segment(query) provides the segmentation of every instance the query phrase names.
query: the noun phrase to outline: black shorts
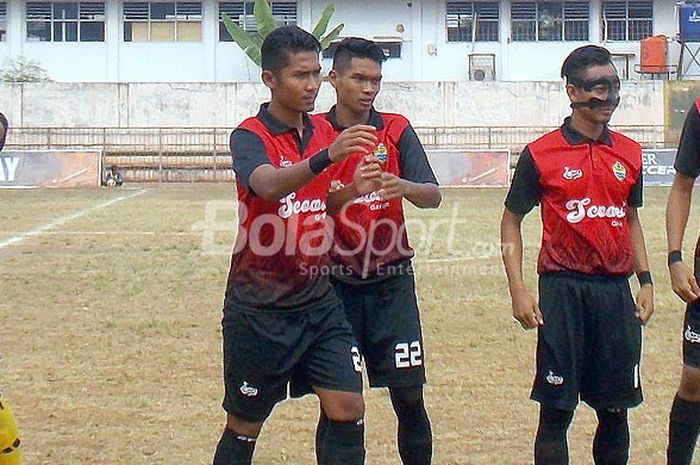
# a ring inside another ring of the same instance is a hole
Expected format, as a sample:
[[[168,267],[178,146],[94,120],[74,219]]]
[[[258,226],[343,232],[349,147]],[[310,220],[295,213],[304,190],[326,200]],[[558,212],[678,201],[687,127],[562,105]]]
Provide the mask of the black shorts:
[[[341,302],[334,298],[332,304],[313,310],[277,312],[265,311],[243,311],[239,309],[225,309],[223,321],[223,345],[225,394],[222,408],[243,420],[253,422],[262,421],[269,415],[276,403],[286,398],[289,383],[292,396],[299,396],[310,392],[310,386],[334,390],[360,393],[362,389],[360,354],[350,326],[345,317]],[[303,388],[295,390],[294,382],[302,384]]]
[[[415,291],[415,282],[412,274],[392,276],[382,281],[355,285],[331,279],[337,294],[344,303],[346,313],[358,342],[367,369],[370,387],[400,387],[422,385],[426,381],[424,352],[419,313]]]
[[[574,410],[580,398],[594,408],[629,408],[639,405],[643,400],[639,368],[641,355],[642,333],[641,324],[635,315],[635,306],[627,277],[593,276],[563,274],[542,274],[539,281],[539,305],[545,323],[538,331],[537,354],[537,371],[532,391],[531,398],[544,404],[563,410]]]
[[[683,361],[685,365],[700,369],[700,299],[687,305],[684,319],[683,334]],[[695,259],[695,276],[697,280],[700,275],[700,259]]]

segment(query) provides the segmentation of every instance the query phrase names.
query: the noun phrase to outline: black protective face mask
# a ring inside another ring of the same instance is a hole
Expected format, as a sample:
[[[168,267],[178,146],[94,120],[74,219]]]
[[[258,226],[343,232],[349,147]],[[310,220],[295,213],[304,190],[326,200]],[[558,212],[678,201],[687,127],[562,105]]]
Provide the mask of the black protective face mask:
[[[605,77],[593,80],[585,80],[574,77],[568,77],[567,83],[584,90],[590,93],[596,86],[603,86],[607,87],[608,94],[605,100],[594,97],[587,101],[583,102],[577,102],[570,105],[572,109],[583,108],[595,109],[607,106],[618,107],[620,100],[619,92],[620,88],[620,82],[619,78],[610,79]]]

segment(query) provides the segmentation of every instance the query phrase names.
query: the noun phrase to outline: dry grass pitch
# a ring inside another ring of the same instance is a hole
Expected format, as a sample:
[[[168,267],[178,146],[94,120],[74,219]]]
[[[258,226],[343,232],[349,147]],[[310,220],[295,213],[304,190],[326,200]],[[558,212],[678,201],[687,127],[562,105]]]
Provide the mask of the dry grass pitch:
[[[175,185],[142,189],[0,191],[0,390],[14,408],[21,428],[25,464],[95,465],[208,464],[223,425],[220,338],[221,305],[233,235],[234,191],[231,185]],[[428,366],[427,401],[435,433],[435,464],[520,465],[530,463],[537,408],[528,398],[532,377],[535,333],[523,331],[510,317],[510,302],[498,252],[498,227],[504,190],[448,190],[438,211],[421,211],[408,207],[411,239],[418,252],[416,267]],[[656,283],[656,314],[645,331],[643,374],[646,402],[631,414],[633,443],[631,464],[664,464],[668,412],[678,380],[683,306],[671,293],[665,265],[664,207],[668,189],[648,187],[642,215]],[[254,458],[256,464],[312,464],[317,403],[314,397],[280,404],[265,427]],[[395,424],[386,393],[380,390],[366,391],[368,465],[400,464],[394,446]],[[594,425],[592,412],[583,405],[578,411],[570,434],[571,464],[589,464]],[[526,219],[526,267],[531,290],[535,290],[534,260],[539,241],[539,220],[535,213]],[[218,234],[202,239],[208,203],[210,214],[218,205]],[[686,239],[686,256],[692,256],[698,221],[696,207]],[[78,216],[48,228],[49,223],[83,212]],[[102,208],[94,208],[121,197],[127,197]]]

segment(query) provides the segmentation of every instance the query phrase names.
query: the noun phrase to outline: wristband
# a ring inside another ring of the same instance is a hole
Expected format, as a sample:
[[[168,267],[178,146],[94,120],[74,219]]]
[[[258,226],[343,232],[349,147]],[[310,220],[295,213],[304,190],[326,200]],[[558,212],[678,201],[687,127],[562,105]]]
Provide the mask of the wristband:
[[[643,271],[639,273],[638,272],[637,276],[639,283],[640,286],[645,286],[643,285],[649,284],[653,285],[651,274],[649,271]]]
[[[674,250],[668,253],[668,259],[667,261],[669,267],[670,266],[675,263],[683,261],[682,260],[682,252],[679,250]]]
[[[329,155],[328,150],[322,150],[322,151],[309,158],[309,167],[313,173],[318,175],[325,169],[330,166],[332,162]]]

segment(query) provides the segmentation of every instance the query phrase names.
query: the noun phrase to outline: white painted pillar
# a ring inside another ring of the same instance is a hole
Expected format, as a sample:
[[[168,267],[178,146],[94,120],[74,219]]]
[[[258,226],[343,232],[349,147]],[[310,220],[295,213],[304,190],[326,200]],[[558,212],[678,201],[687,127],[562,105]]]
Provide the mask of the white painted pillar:
[[[24,47],[24,43],[26,40],[26,29],[23,24],[24,18],[24,3],[20,0],[7,0],[7,37],[9,48],[10,59],[23,54]]]
[[[107,0],[105,3],[105,42],[107,58],[106,74],[105,81],[115,82],[120,80],[120,45],[123,39],[121,5],[118,0]]]
[[[217,74],[216,69],[217,64],[216,55],[217,46],[219,38],[218,15],[218,0],[202,0],[202,48],[205,56],[204,61],[206,72],[206,79],[210,82],[215,82]]]

